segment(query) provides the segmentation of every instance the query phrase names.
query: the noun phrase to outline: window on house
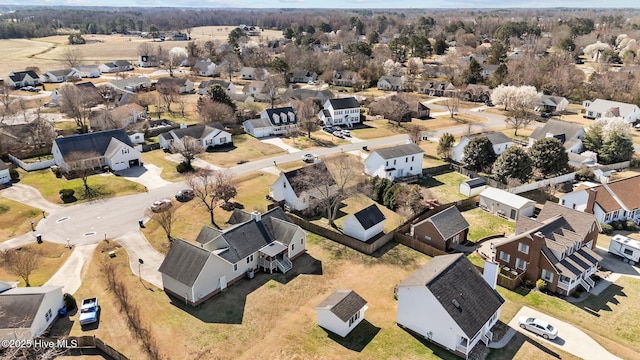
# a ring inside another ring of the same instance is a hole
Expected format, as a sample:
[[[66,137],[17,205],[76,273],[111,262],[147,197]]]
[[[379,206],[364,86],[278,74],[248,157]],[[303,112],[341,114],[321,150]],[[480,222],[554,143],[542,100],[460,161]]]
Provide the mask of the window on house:
[[[253,261],[254,260],[254,256],[253,253],[250,257],[250,261]]]
[[[411,159],[412,163],[414,160],[414,156],[412,156]]]
[[[387,161],[386,160],[385,166],[389,166],[389,162]]]
[[[221,137],[220,139],[220,143],[225,143],[227,142],[226,137]]]
[[[576,204],[572,204],[572,209],[576,209]]]
[[[431,237],[427,235],[425,235],[424,238],[426,241],[430,241],[431,239]]]
[[[509,262],[510,260],[510,254],[503,252],[505,251],[500,251],[500,257],[499,255],[500,260],[504,261],[505,262]]]
[[[352,326],[354,322],[358,320],[359,319],[359,315],[360,311],[356,312],[350,319],[349,322],[349,326]]]
[[[610,221],[609,220],[611,219],[611,215],[612,214],[608,213],[605,215],[604,222]]]
[[[549,283],[553,281],[553,276],[555,275],[551,272],[545,269],[542,269],[541,278],[545,281]]]
[[[301,244],[304,244],[304,238],[301,239]]]
[[[413,167],[410,167],[410,171],[414,170],[413,169]]]
[[[561,205],[565,205],[565,199],[562,199],[561,201]]]
[[[123,148],[122,150],[122,154],[127,154],[129,153],[129,149],[127,148]]]
[[[394,163],[392,164],[396,165],[397,160],[394,159]]]
[[[518,251],[523,252],[521,253],[528,254],[529,252],[529,245],[523,243],[519,243],[518,246]]]
[[[235,273],[236,270],[237,272],[237,264],[234,264],[233,268]]]
[[[296,245],[292,243],[291,246],[291,251],[294,251],[295,246]]]
[[[408,156],[406,159],[405,157],[405,162],[408,163],[409,159],[408,161]]]

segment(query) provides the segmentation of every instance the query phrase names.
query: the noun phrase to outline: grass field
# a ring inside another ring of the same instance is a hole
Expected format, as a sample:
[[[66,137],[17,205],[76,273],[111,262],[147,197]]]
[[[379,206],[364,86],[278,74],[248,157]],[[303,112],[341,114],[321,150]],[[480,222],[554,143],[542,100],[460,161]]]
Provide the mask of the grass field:
[[[339,229],[343,229],[343,221],[350,216],[359,211],[375,203],[371,198],[363,194],[358,194],[343,201],[343,205],[339,210],[335,222]],[[384,215],[386,219],[385,221],[384,232],[387,233],[395,229],[406,220],[399,214],[391,210],[380,204],[376,204]],[[328,222],[326,218],[322,218],[313,222],[318,224],[328,226]]]
[[[158,150],[155,150],[141,153],[141,158],[143,163],[147,163],[155,165],[163,169],[160,175],[164,180],[171,181],[178,181],[185,177],[176,171],[176,163],[167,159],[168,153],[161,149]]]
[[[469,240],[474,242],[491,235],[503,233],[507,236],[514,234],[515,228],[515,222],[512,222],[489,213],[479,208],[475,208],[473,209],[462,212],[463,217],[465,218],[470,225],[468,236]]]
[[[22,247],[17,251],[22,251],[34,256],[39,256],[38,264],[36,268],[29,277],[30,286],[40,286],[50,279],[53,274],[60,268],[67,259],[71,251],[62,244],[57,244],[45,241],[41,244],[36,244],[34,238],[34,243]],[[26,286],[24,280],[10,270],[5,263],[1,256],[0,258],[0,279],[7,281],[19,281],[18,286]]]
[[[448,173],[442,174],[427,178],[425,178],[421,181],[420,185],[427,189],[432,196],[431,198],[437,199],[442,204],[448,203],[454,201],[465,199],[466,197],[459,193],[459,186],[461,182],[468,180],[469,179],[456,172],[450,172]]]
[[[212,164],[223,167],[231,167],[243,162],[256,160],[274,155],[283,153],[283,150],[277,146],[262,142],[247,134],[233,136],[233,146],[221,148],[199,154],[197,157],[202,159]]]
[[[33,221],[37,223],[42,216],[41,210],[23,204],[0,196],[0,225],[0,242],[4,241],[23,234],[31,230],[30,222]]]

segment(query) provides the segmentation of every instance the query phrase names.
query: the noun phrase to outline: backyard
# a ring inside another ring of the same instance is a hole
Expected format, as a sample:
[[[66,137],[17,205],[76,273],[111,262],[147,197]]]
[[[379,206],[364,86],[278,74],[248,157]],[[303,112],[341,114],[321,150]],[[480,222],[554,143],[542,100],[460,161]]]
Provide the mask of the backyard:
[[[473,242],[477,241],[488,236],[498,234],[504,234],[508,236],[513,234],[515,230],[515,222],[507,220],[489,213],[479,208],[475,208],[462,212],[463,217],[465,218],[470,225],[468,236],[468,239]]]
[[[437,199],[442,204],[443,204],[464,199],[467,198],[459,192],[459,187],[461,182],[468,180],[466,177],[456,172],[450,172],[441,174],[421,179],[420,185],[428,190],[433,199]]]

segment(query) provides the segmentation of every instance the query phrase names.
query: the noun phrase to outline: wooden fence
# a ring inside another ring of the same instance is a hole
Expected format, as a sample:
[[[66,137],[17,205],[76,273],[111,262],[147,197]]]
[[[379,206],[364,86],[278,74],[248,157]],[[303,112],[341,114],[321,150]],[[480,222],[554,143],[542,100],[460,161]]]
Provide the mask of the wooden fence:
[[[93,336],[78,336],[80,337],[57,338],[52,340],[67,340],[67,344],[71,344],[74,346],[68,349],[66,356],[102,355],[105,359],[122,360],[129,360],[129,358],[101,340],[100,338]]]
[[[437,166],[422,169],[422,172],[423,176],[430,175],[432,176],[446,173],[454,171],[452,165],[448,163],[449,164],[445,164]]]
[[[506,276],[501,270],[497,277],[497,285],[508,289],[513,290],[519,286],[522,282],[522,277],[524,276],[524,272],[520,273],[515,277]],[[484,268],[480,266],[475,265],[478,270],[482,273],[484,272]]]
[[[394,241],[409,247],[422,253],[433,257],[442,255],[446,255],[447,253],[436,248],[430,245],[413,238],[410,236],[403,234],[398,231],[394,232]]]

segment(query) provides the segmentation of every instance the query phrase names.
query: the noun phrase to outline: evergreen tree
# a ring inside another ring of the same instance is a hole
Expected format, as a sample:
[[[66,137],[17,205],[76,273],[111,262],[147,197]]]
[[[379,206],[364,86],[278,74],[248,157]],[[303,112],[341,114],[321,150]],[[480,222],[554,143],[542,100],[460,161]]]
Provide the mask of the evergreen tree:
[[[556,138],[545,138],[536,141],[529,150],[529,154],[533,167],[539,169],[545,177],[553,176],[561,174],[568,168],[568,156],[561,141]]]
[[[236,105],[235,103],[221,86],[216,84],[212,86],[207,90],[207,95],[214,101],[230,106],[236,112]]]
[[[586,151],[592,151],[598,153],[600,152],[603,144],[603,131],[602,127],[600,123],[594,122],[589,128],[586,132],[583,139],[583,145]]]
[[[511,178],[516,179],[523,183],[527,182],[530,178],[532,173],[532,166],[531,159],[524,149],[519,146],[512,146],[503,152],[497,159],[493,166],[493,173],[497,180],[506,184],[508,179]]]
[[[473,138],[464,148],[464,156],[462,161],[465,165],[465,167],[473,171],[489,171],[493,163],[496,159],[496,155],[492,144],[486,136],[479,136]]]
[[[451,153],[455,140],[453,135],[449,133],[444,133],[439,140],[437,149],[437,153],[441,158],[446,159],[451,159]]]
[[[605,164],[611,164],[631,160],[634,152],[634,146],[630,135],[626,133],[612,132],[607,139],[603,143],[601,152],[599,154],[600,161]]]

